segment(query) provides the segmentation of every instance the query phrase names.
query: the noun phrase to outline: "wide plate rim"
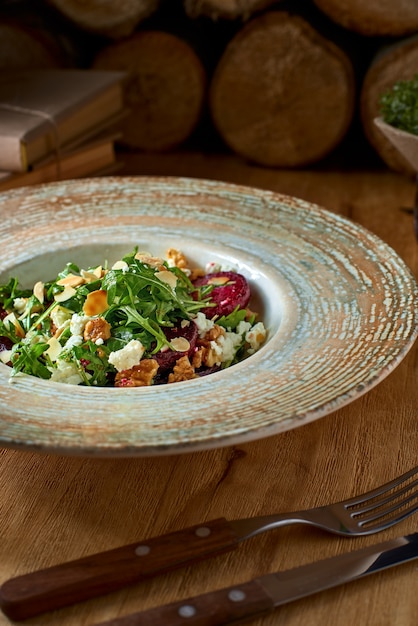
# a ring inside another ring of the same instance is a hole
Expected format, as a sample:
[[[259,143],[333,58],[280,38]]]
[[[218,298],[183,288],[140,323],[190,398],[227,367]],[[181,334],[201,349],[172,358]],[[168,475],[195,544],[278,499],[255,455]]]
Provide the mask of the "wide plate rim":
[[[136,441],[129,445],[111,441],[90,443],[87,436],[83,442],[76,438],[74,445],[64,440],[51,440],[49,444],[10,437],[0,417],[0,444],[6,447],[19,448],[73,455],[92,456],[154,456],[181,453],[239,444],[280,433],[320,418],[342,407],[367,392],[379,383],[396,368],[411,348],[418,334],[418,313],[416,305],[410,304],[411,329],[404,339],[399,351],[390,362],[384,364],[364,385],[360,384],[348,391],[301,413],[276,422],[269,420],[264,424],[233,432],[216,433],[211,436],[189,440],[178,437],[177,441],[170,440],[166,443],[157,443]],[[100,188],[109,189],[115,194],[115,187],[133,192],[139,186],[165,189],[166,194],[173,194],[173,188],[184,194],[196,193],[209,195],[217,190],[219,197],[232,197],[232,204],[246,200],[250,203],[262,203],[267,212],[271,204],[287,204],[305,215],[307,210],[317,220],[323,219],[344,229],[358,234],[378,250],[385,262],[395,261],[404,271],[404,280],[409,280],[412,287],[411,299],[417,299],[418,289],[416,280],[411,271],[393,249],[368,230],[345,217],[335,214],[316,204],[275,192],[226,182],[181,177],[139,176],[115,176],[104,179],[86,179],[45,184],[32,188],[13,190],[0,194],[0,203],[28,202],[28,198],[51,198],[51,194],[59,194],[66,188],[75,191]],[[91,390],[95,396],[99,390]],[[85,397],[85,389],[80,396]]]

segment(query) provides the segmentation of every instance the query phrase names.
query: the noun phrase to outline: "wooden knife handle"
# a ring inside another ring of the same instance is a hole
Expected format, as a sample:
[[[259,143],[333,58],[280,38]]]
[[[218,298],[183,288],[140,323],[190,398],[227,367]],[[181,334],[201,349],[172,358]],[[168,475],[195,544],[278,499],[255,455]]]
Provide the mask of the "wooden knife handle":
[[[237,586],[226,588],[170,604],[160,606],[146,611],[140,612],[97,624],[94,626],[218,626],[231,623],[235,624],[239,622],[255,618],[273,610],[274,604],[271,598],[257,581],[253,580]]]
[[[198,561],[220,553],[230,551],[237,547],[239,540],[227,520],[221,518],[185,529],[72,561],[9,579],[0,588],[0,607],[7,616],[14,620],[21,620],[48,611],[53,610],[110,592],[136,582]]]

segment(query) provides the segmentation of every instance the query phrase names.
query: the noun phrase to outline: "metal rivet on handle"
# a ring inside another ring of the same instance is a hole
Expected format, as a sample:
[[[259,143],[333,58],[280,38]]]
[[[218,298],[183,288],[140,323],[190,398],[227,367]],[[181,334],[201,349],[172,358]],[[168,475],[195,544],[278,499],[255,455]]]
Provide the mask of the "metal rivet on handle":
[[[178,613],[180,617],[185,617],[185,618],[194,616],[196,613],[196,608],[191,605],[183,605],[178,609]]]
[[[238,589],[233,589],[228,593],[228,597],[231,601],[235,602],[239,602],[245,599],[246,595],[242,590]]]
[[[139,556],[144,556],[150,553],[151,548],[149,546],[145,545],[139,545],[135,550],[135,554]]]
[[[198,527],[195,532],[196,536],[203,538],[209,536],[211,533],[211,529],[207,527]]]

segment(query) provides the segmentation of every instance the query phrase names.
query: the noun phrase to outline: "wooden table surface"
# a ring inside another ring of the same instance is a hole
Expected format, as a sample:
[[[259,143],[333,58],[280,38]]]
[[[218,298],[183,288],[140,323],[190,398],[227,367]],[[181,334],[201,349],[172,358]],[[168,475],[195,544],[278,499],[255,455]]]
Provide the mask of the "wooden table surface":
[[[13,576],[218,517],[234,518],[304,508],[343,499],[386,481],[418,464],[418,343],[393,373],[360,399],[319,420],[280,435],[238,446],[162,458],[92,459],[62,457],[8,449],[0,450],[0,583]],[[418,273],[418,243],[413,235],[412,218],[402,207],[412,207],[415,191],[414,181],[387,171],[278,171],[249,166],[233,156],[187,154],[128,157],[121,173],[182,175],[223,180],[279,191],[318,203],[329,210],[346,215],[377,234],[397,251],[417,277]],[[215,588],[244,581],[265,573],[291,567],[418,530],[418,516],[378,535],[353,539],[335,537],[314,529],[292,526],[259,536],[241,545],[236,551],[87,602],[28,620],[31,625],[85,626]],[[265,618],[252,622],[260,626],[279,624],[289,626],[324,625],[415,626],[418,608],[418,562],[413,562],[285,606]],[[0,614],[0,626],[11,622]]]

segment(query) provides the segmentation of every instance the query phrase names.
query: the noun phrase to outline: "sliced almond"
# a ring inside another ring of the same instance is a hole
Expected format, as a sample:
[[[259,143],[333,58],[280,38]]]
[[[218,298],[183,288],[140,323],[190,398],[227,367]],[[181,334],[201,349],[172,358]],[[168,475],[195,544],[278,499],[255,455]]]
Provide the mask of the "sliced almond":
[[[87,297],[83,306],[83,311],[85,315],[91,317],[99,315],[108,309],[109,307],[107,300],[107,292],[104,290],[95,290],[97,291],[90,292]]]
[[[152,267],[160,268],[164,267],[164,262],[162,258],[158,257],[154,257],[148,253],[146,252],[138,252],[135,256],[134,258],[141,261],[141,262],[151,266]]]
[[[224,285],[231,281],[230,278],[229,278],[225,276],[221,276],[217,277],[213,277],[208,280],[208,284],[220,285]]]
[[[45,354],[46,354],[50,357],[51,361],[56,361],[58,357],[62,350],[62,347],[60,343],[55,337],[51,337],[48,341],[49,347],[46,351]]]
[[[13,312],[9,314],[3,319],[3,324],[10,324],[15,327],[14,328],[17,336],[21,338],[25,338],[25,333],[22,327],[19,323],[14,313]]]
[[[40,303],[44,303],[44,283],[40,281],[38,281],[34,286],[33,290],[34,296],[38,299]]]
[[[175,288],[177,283],[177,279],[176,275],[168,270],[163,270],[155,273],[155,276],[162,282],[169,285],[173,290]]]
[[[53,336],[53,338],[58,339],[64,331],[66,327],[66,326],[63,325],[62,327],[58,328],[55,332]]]
[[[0,352],[0,361],[4,363],[5,364],[9,363],[11,359],[12,351],[10,350],[4,350]]]
[[[64,302],[68,300],[73,297],[76,293],[76,291],[72,286],[66,285],[64,291],[59,293],[54,296],[54,300],[57,302]]]
[[[116,262],[115,262],[112,267],[112,270],[127,270],[129,266],[128,265],[125,261],[121,260],[120,260]]]
[[[75,287],[79,286],[85,282],[83,278],[83,277],[72,274],[68,274],[67,276],[56,282],[60,286],[68,286]]]
[[[190,348],[190,344],[188,340],[186,338],[182,337],[178,337],[173,339],[170,343],[170,344],[175,351],[181,352],[185,352],[189,350]]]
[[[84,279],[83,282],[89,283],[97,281],[101,276],[101,266],[100,269],[100,275],[96,274],[97,268],[95,270],[91,271],[81,270],[80,273],[82,278]]]

